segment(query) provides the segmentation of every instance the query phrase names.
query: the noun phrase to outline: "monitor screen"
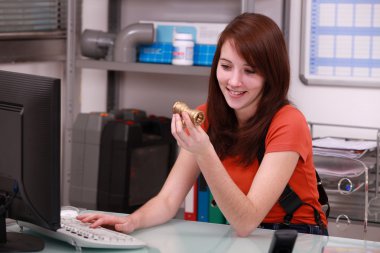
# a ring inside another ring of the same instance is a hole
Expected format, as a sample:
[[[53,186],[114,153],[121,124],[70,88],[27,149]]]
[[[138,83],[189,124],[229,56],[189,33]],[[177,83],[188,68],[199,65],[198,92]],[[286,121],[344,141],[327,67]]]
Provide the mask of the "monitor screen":
[[[33,251],[44,248],[42,240],[23,233],[6,233],[5,217],[29,223],[56,231],[60,226],[60,79],[5,71],[0,71],[0,210],[0,251],[13,251],[17,250],[28,251]]]

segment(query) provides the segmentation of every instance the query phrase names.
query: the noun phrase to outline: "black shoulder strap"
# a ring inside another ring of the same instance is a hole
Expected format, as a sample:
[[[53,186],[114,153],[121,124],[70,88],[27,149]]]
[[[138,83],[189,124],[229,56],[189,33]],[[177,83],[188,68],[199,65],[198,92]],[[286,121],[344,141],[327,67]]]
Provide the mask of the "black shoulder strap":
[[[304,204],[304,203],[292,189],[289,185],[290,184],[287,184],[284,190],[279,199],[279,203],[283,209],[284,209],[286,214],[284,218],[284,224],[290,225],[294,212],[300,207]]]
[[[302,201],[297,194],[291,188],[288,183],[280,197],[279,202],[283,209],[285,210],[286,214],[284,218],[284,224],[289,225],[293,217],[294,212],[303,205],[307,205],[313,208],[314,215],[316,223],[323,228],[323,224],[321,221],[320,215],[317,209],[313,206],[309,204]],[[327,205],[326,216],[329,217],[330,208],[327,195],[323,187],[323,186],[320,178],[316,170],[317,186],[319,194],[319,202],[323,205]],[[268,129],[267,129],[264,136],[261,141],[258,149],[257,156],[258,161],[260,166],[263,159],[265,152],[265,140],[267,133]]]
[[[292,219],[294,213],[299,207],[303,205],[304,202],[300,199],[296,193],[290,188],[289,184],[287,184],[284,190],[279,199],[279,203],[283,208],[284,209],[286,214],[284,218],[284,224],[288,224],[289,225]],[[257,157],[259,165],[260,165],[263,159],[265,152],[265,139],[267,132],[266,132],[260,143],[257,154]]]
[[[322,181],[317,171],[316,170],[317,185],[319,196],[319,202],[322,206],[326,206],[326,212],[325,210],[326,217],[329,217],[330,209],[330,207],[327,194],[323,186]]]
[[[269,129],[269,125],[268,125],[265,130],[263,135],[260,140],[258,149],[257,154],[258,164],[260,165],[263,159],[265,152],[265,140]]]
[[[263,142],[262,140],[258,149],[257,156],[259,166],[260,165],[263,159],[265,152],[265,137]]]

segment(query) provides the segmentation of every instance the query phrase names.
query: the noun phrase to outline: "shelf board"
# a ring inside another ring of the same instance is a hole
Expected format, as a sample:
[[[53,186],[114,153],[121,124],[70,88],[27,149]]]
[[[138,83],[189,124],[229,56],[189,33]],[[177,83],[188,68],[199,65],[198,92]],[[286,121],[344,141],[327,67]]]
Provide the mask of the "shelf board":
[[[101,60],[94,60],[80,59],[76,61],[76,66],[82,68],[88,68],[105,70],[120,71],[134,72],[153,73],[170,74],[183,75],[208,76],[209,76],[211,67],[199,66],[183,66],[164,64],[138,63],[125,63],[109,61]]]

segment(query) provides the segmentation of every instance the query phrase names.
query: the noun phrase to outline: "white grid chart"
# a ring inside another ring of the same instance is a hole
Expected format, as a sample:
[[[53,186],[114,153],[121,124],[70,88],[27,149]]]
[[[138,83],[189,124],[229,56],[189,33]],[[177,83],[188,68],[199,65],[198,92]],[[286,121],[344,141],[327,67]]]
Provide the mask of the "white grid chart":
[[[380,78],[380,0],[362,0],[358,1],[330,0],[313,0],[311,8],[311,24],[309,68],[312,75],[337,77],[357,77]]]

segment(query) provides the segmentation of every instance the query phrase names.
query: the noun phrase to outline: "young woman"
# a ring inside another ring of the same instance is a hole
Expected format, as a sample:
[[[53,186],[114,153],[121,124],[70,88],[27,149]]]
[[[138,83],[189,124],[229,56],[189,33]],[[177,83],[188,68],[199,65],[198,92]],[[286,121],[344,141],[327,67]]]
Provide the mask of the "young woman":
[[[287,95],[290,79],[290,69],[287,51],[282,32],[271,19],[263,15],[251,13],[245,13],[236,17],[223,31],[218,42],[211,70],[207,103],[197,108],[205,112],[206,120],[202,126],[193,125],[187,113],[174,114],[172,120],[172,133],[181,149],[177,159],[160,193],[128,217],[94,213],[81,215],[77,219],[87,222],[93,222],[92,226],[107,225],[114,226],[116,230],[128,233],[138,229],[161,224],[174,217],[189,190],[201,172],[205,179],[219,208],[239,236],[247,236],[258,227],[274,229],[291,228],[301,232],[327,235],[327,221],[319,203],[310,132],[303,114],[288,102]],[[305,204],[296,210],[290,220],[284,222],[285,210],[278,202],[287,184]]]

